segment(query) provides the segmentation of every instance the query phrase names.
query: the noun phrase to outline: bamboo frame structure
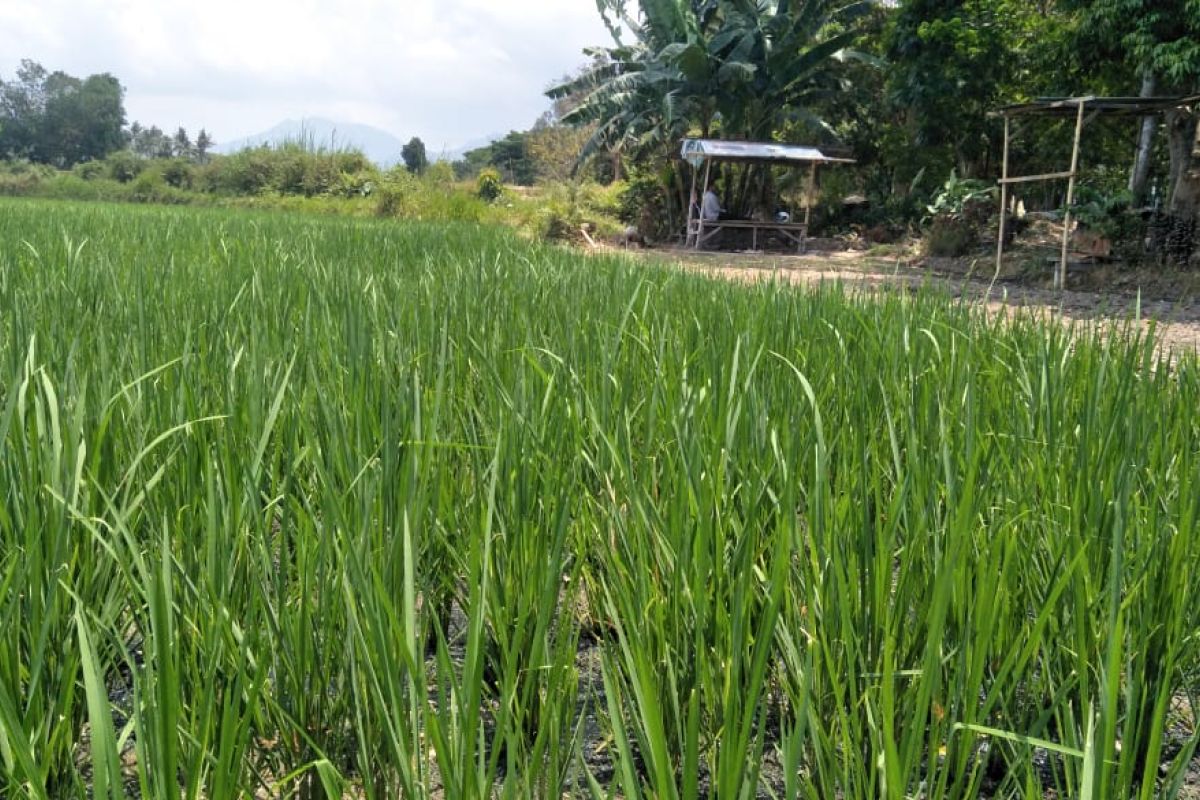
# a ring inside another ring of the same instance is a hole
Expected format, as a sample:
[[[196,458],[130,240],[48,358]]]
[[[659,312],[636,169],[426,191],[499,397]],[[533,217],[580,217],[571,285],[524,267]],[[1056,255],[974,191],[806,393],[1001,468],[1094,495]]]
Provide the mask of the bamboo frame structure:
[[[1002,176],[998,183],[1001,189],[1001,205],[996,260],[996,270],[999,275],[1003,260],[1010,186],[1018,184],[1066,179],[1068,183],[1060,259],[1055,272],[1054,284],[1056,289],[1063,290],[1066,286],[1072,222],[1072,209],[1079,173],[1082,133],[1086,124],[1099,115],[1138,116],[1163,113],[1172,109],[1200,105],[1200,95],[1183,97],[1159,97],[1143,98],[1086,96],[1062,98],[1043,98],[1033,102],[1004,107],[990,115],[1004,117],[1004,134]],[[1033,115],[1062,118],[1075,117],[1075,126],[1070,169],[1066,171],[1010,177],[1011,117],[1019,115]]]
[[[997,275],[1002,268],[1010,186],[1016,184],[1068,179],[1068,186],[1060,262],[1055,269],[1054,286],[1056,290],[1065,290],[1072,220],[1071,210],[1077,181],[1082,131],[1085,124],[1085,112],[1088,102],[1095,99],[1091,97],[1072,98],[1062,102],[1077,106],[1075,131],[1070,171],[1013,177],[1009,175],[1011,139],[1011,114],[1004,112],[1004,139],[1002,164],[1000,216],[997,245],[996,268]]]

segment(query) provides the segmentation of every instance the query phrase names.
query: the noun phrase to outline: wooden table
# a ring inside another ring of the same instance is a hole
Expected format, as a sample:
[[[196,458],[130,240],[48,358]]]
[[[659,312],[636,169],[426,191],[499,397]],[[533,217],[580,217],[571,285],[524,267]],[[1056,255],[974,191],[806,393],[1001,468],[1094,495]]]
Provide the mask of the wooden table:
[[[739,230],[750,230],[752,234],[752,249],[757,250],[758,231],[775,232],[796,245],[798,253],[804,253],[807,235],[807,224],[803,223],[745,220],[698,220],[695,242],[696,249],[700,249],[707,241],[724,229]]]

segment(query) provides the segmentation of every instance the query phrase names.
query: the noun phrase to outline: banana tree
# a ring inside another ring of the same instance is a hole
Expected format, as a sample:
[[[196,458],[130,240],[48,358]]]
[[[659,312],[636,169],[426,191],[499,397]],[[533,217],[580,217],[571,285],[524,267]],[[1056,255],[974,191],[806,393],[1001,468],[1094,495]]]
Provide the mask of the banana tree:
[[[614,37],[615,47],[590,49],[594,65],[578,77],[550,89],[550,98],[577,97],[575,107],[562,118],[565,123],[596,124],[596,132],[581,153],[581,160],[600,150],[640,153],[672,151],[676,142],[690,134],[741,139],[766,139],[786,124],[799,122],[828,134],[831,128],[810,110],[819,100],[840,89],[837,64],[848,58],[866,58],[849,49],[872,2],[840,0],[641,0],[633,10],[627,0],[598,0],[598,8]],[[744,207],[752,180],[749,170],[727,178],[727,193],[732,206]],[[765,172],[759,189],[768,191]]]

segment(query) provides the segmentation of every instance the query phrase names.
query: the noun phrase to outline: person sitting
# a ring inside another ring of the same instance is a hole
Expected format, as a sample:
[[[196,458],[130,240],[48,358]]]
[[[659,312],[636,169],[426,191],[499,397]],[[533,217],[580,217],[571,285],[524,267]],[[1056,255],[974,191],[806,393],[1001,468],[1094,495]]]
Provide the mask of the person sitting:
[[[703,195],[701,207],[701,219],[706,222],[719,221],[723,211],[720,200],[715,192],[710,187]]]
[[[720,200],[715,192],[710,188],[703,194],[700,210],[700,223],[702,227],[709,223],[714,223],[727,218],[721,206]],[[699,245],[701,249],[715,248],[719,245],[722,238],[722,232],[719,228],[705,233]]]

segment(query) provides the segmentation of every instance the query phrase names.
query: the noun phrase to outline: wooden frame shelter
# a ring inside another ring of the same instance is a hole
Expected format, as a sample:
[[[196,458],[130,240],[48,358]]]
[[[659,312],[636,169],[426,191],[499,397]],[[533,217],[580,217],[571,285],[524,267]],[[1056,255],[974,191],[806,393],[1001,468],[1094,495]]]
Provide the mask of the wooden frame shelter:
[[[815,184],[818,167],[823,164],[852,164],[854,160],[829,156],[816,147],[782,143],[756,142],[703,139],[688,139],[683,141],[681,155],[693,168],[685,245],[700,249],[704,243],[724,229],[751,230],[753,248],[757,250],[758,232],[775,232],[797,245],[797,252],[803,252],[811,219],[812,199],[812,188]],[[713,162],[726,162],[781,165],[793,168],[808,165],[810,172],[810,184],[803,223],[768,220],[705,220],[696,211],[698,198],[708,191],[711,179],[711,170]],[[697,195],[697,179],[703,166],[703,183],[700,195]]]
[[[989,115],[1004,118],[1004,136],[1002,176],[999,182],[1001,197],[996,263],[998,273],[1002,263],[1010,186],[1015,184],[1066,179],[1068,183],[1060,261],[1056,270],[1054,284],[1056,289],[1065,289],[1071,233],[1072,209],[1079,170],[1082,132],[1086,125],[1100,115],[1138,117],[1153,116],[1177,109],[1197,106],[1200,96],[1174,97],[1111,97],[1081,96],[1040,98],[1031,102],[1005,106]],[[1012,177],[1009,173],[1012,117],[1026,116],[1075,119],[1074,139],[1070,167],[1068,171]]]

